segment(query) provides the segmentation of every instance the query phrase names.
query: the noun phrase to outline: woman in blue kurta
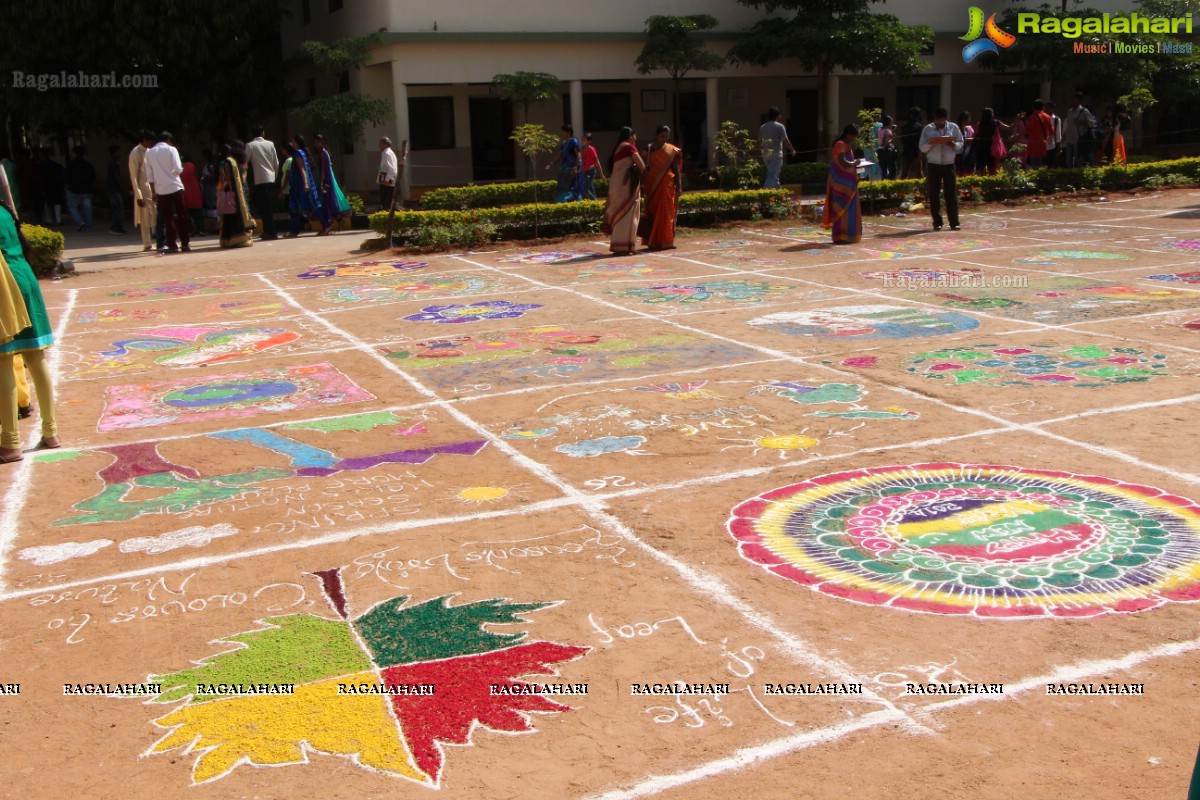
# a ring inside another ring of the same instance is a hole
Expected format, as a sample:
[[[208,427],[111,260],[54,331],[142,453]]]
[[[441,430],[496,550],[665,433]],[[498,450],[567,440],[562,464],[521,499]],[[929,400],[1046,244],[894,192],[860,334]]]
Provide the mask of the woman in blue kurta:
[[[831,229],[834,244],[848,244],[860,242],[862,237],[862,219],[858,188],[857,161],[853,150],[857,137],[857,129],[852,125],[847,125],[833,147],[827,187],[827,195],[821,227]]]
[[[60,446],[55,418],[53,389],[44,351],[54,340],[41,291],[27,257],[28,244],[20,233],[16,214],[4,203],[0,203],[0,253],[4,262],[0,269],[6,273],[0,280],[0,306],[16,311],[16,318],[30,323],[25,328],[0,332],[0,410],[0,462],[7,463],[22,460],[18,424],[17,393],[14,359],[15,353],[21,353],[33,382],[38,401],[42,437],[37,448],[56,448]],[[20,297],[11,295],[14,285]],[[18,306],[24,306],[25,318]],[[12,314],[2,314],[6,318],[12,318]]]
[[[325,146],[325,138],[318,133],[314,138],[314,150],[312,154],[314,175],[317,180],[321,200],[327,216],[331,220],[340,220],[351,210],[348,202],[338,184],[334,173],[331,156]],[[328,226],[318,235],[325,235],[329,233]]]
[[[321,222],[323,230],[327,231],[331,223],[322,203],[309,161],[304,137],[298,134],[290,140],[293,151],[291,171],[288,177],[288,208],[291,219],[290,237],[298,237],[305,215],[309,215]]]

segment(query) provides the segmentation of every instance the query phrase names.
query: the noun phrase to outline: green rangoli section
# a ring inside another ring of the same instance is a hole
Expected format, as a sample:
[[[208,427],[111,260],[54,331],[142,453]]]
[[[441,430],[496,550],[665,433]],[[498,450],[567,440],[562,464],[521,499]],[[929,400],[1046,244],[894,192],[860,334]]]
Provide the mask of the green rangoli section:
[[[232,635],[221,641],[242,645],[239,649],[213,656],[196,667],[153,677],[152,682],[163,684],[163,692],[156,697],[156,702],[169,703],[193,695],[192,704],[222,699],[222,694],[195,695],[195,685],[224,684],[243,685],[288,683],[298,684],[371,670],[372,664],[345,623],[306,615],[290,615],[262,620],[275,627]]]
[[[374,661],[381,665],[394,665],[482,653],[510,647],[525,639],[525,633],[500,633],[485,629],[486,625],[522,623],[524,616],[554,604],[544,603],[509,603],[500,598],[453,606],[448,605],[452,595],[434,598],[410,607],[401,608],[409,598],[401,596],[377,605],[355,621],[354,625],[370,650]]]

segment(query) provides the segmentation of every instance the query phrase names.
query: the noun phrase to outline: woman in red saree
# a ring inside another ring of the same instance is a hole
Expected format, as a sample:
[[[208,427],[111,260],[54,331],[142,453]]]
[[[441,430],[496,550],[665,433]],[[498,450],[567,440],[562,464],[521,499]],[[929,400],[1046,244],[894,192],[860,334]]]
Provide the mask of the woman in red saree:
[[[831,229],[833,244],[851,244],[860,242],[862,237],[862,219],[858,188],[858,178],[855,154],[853,148],[857,138],[857,129],[852,125],[847,125],[833,146],[827,188],[827,194],[821,227]]]
[[[673,249],[675,232],[678,198],[682,191],[682,150],[669,142],[671,131],[668,125],[660,125],[656,130],[656,139],[651,149],[648,166],[643,183],[643,193],[646,203],[646,216],[640,226],[644,242],[650,250]]]
[[[637,229],[640,216],[640,194],[641,178],[646,166],[636,147],[636,134],[628,125],[619,131],[617,143],[608,163],[609,188],[601,227],[601,231],[610,235],[610,250],[617,254],[628,255],[633,253],[637,245]]]

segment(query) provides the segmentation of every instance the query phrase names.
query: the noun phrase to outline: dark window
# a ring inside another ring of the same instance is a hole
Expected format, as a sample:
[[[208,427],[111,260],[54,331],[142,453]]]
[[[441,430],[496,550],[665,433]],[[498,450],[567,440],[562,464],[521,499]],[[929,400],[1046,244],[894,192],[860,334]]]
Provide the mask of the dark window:
[[[623,127],[631,124],[631,94],[627,92],[583,93],[583,127],[576,121],[575,130],[576,135],[582,135],[583,131],[618,131]],[[564,123],[568,119],[570,111],[570,95],[563,95]]]
[[[350,91],[350,73],[347,71],[340,74],[338,84],[338,93],[346,93]]]
[[[301,0],[301,15],[303,24],[309,24],[311,21],[311,15],[310,0]]]
[[[1037,83],[1007,83],[1003,84],[994,84],[992,94],[992,106],[997,116],[1006,118],[1014,116],[1019,111],[1027,111],[1031,109],[1033,101],[1038,98],[1039,87]]]
[[[350,141],[343,144],[342,151],[344,155],[353,155],[355,150],[355,146],[353,141]]]
[[[897,87],[896,93],[897,101],[894,112],[885,108],[885,113],[890,113],[898,124],[903,125],[908,118],[909,110],[913,107],[919,108],[923,113],[922,121],[927,122],[931,120],[931,112],[940,105],[940,86],[905,86]]]
[[[452,97],[420,97],[408,99],[410,138],[411,151],[455,148],[454,106]]]
[[[867,109],[876,109],[886,110],[886,102],[884,97],[881,96],[877,97],[864,97],[862,108]]]
[[[343,7],[343,0],[328,0],[328,9],[329,13],[332,13],[342,9]]]
[[[308,98],[315,98],[317,93],[316,86],[316,78],[310,78],[306,80],[306,90]]]

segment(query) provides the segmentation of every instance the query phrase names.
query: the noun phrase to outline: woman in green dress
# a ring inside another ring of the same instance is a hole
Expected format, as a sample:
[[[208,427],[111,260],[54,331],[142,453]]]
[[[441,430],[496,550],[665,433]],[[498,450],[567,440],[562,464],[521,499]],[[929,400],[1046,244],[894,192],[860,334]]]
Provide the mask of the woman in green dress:
[[[15,310],[15,315],[0,312],[0,317],[20,320],[15,324],[5,324],[0,332],[0,383],[0,464],[22,460],[18,424],[17,389],[13,355],[21,353],[33,382],[38,401],[42,437],[36,449],[60,447],[54,410],[54,394],[44,350],[54,341],[43,297],[28,259],[29,245],[20,232],[16,215],[6,203],[0,203],[0,254],[3,258],[0,280],[0,307]],[[26,321],[30,324],[19,330],[12,330]],[[27,316],[22,317],[21,304]],[[13,286],[19,296],[13,296]]]

